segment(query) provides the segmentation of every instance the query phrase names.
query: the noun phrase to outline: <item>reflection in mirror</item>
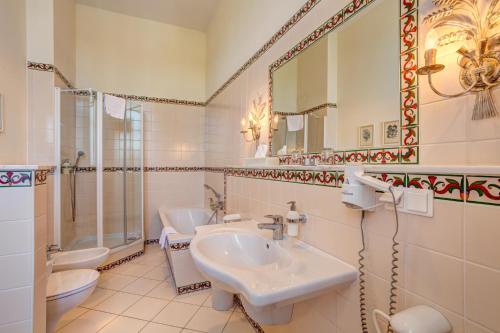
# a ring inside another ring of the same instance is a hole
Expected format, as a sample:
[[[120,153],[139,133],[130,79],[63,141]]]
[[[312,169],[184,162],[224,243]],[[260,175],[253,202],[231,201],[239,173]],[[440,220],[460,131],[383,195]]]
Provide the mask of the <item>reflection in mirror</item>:
[[[325,149],[344,150],[398,146],[400,142],[399,51],[399,2],[392,0],[378,0],[303,51],[272,73],[272,112],[279,116],[272,139],[273,155],[282,155],[297,152],[306,153],[318,153]]]

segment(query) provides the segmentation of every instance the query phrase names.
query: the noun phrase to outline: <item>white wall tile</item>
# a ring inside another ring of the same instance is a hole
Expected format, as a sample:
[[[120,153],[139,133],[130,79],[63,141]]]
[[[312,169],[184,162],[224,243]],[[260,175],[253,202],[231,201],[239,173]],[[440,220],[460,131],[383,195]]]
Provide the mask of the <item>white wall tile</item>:
[[[34,244],[33,227],[33,219],[28,220],[8,221],[0,222],[0,255],[5,255],[32,252]]]
[[[33,285],[33,276],[34,272],[33,261],[33,255],[30,253],[27,254],[0,256],[0,267],[2,267],[2,274],[0,274],[0,290],[24,287]]]
[[[9,305],[2,307],[2,311],[0,311],[0,325],[4,324],[11,323],[18,321],[29,320],[32,318],[33,310],[33,287],[24,287],[22,288],[0,291],[0,304]]]

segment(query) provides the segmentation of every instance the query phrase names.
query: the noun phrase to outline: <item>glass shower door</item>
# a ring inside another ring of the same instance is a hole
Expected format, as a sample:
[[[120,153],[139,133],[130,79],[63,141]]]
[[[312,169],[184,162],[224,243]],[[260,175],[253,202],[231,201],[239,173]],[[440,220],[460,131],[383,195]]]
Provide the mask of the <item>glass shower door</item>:
[[[136,240],[142,239],[142,115],[142,104],[127,101],[124,119],[115,118],[103,111],[103,243],[105,247],[113,248],[128,244]]]
[[[126,167],[126,191],[125,202],[126,206],[125,223],[125,228],[126,242],[129,243],[142,238],[142,192],[142,108],[140,103],[129,102],[126,117],[125,159]]]

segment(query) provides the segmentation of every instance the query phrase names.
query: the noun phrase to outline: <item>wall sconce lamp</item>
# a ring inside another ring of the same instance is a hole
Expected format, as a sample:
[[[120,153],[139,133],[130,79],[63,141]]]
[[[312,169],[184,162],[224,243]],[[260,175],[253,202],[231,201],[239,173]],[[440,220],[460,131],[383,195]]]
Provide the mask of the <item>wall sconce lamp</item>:
[[[431,24],[431,29],[426,35],[425,65],[417,69],[417,75],[427,75],[429,85],[433,92],[442,97],[451,98],[461,96],[471,92],[477,94],[472,119],[477,120],[499,116],[489,90],[500,84],[500,32],[499,1],[491,1],[489,6],[484,7],[484,16],[480,10],[479,1],[463,0],[465,1],[432,1],[437,8],[423,19],[423,24]],[[445,65],[436,63],[438,48],[458,43],[463,45],[458,50],[459,80],[464,91],[454,94],[446,94],[439,91],[432,82],[432,75],[445,69]]]
[[[256,148],[259,144],[261,133],[261,124],[266,115],[265,111],[266,103],[262,101],[262,97],[259,97],[257,101],[253,99],[253,110],[249,112],[247,118],[249,119],[242,118],[241,123],[241,128],[240,132],[246,142],[256,142]],[[251,138],[247,139],[247,134],[249,131],[251,135]]]

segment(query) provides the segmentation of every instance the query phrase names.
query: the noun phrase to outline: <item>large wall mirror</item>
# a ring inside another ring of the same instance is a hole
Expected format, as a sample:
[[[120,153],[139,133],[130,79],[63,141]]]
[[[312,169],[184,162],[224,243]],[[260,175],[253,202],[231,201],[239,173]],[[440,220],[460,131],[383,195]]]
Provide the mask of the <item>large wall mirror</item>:
[[[270,143],[270,152],[273,156],[308,155],[320,157],[332,155],[328,163],[360,162],[367,163],[418,163],[417,129],[416,77],[413,66],[416,70],[416,5],[411,1],[381,0],[363,1],[355,0],[270,66]],[[412,98],[409,104],[406,95],[409,91]],[[406,61],[410,53],[410,69]]]

